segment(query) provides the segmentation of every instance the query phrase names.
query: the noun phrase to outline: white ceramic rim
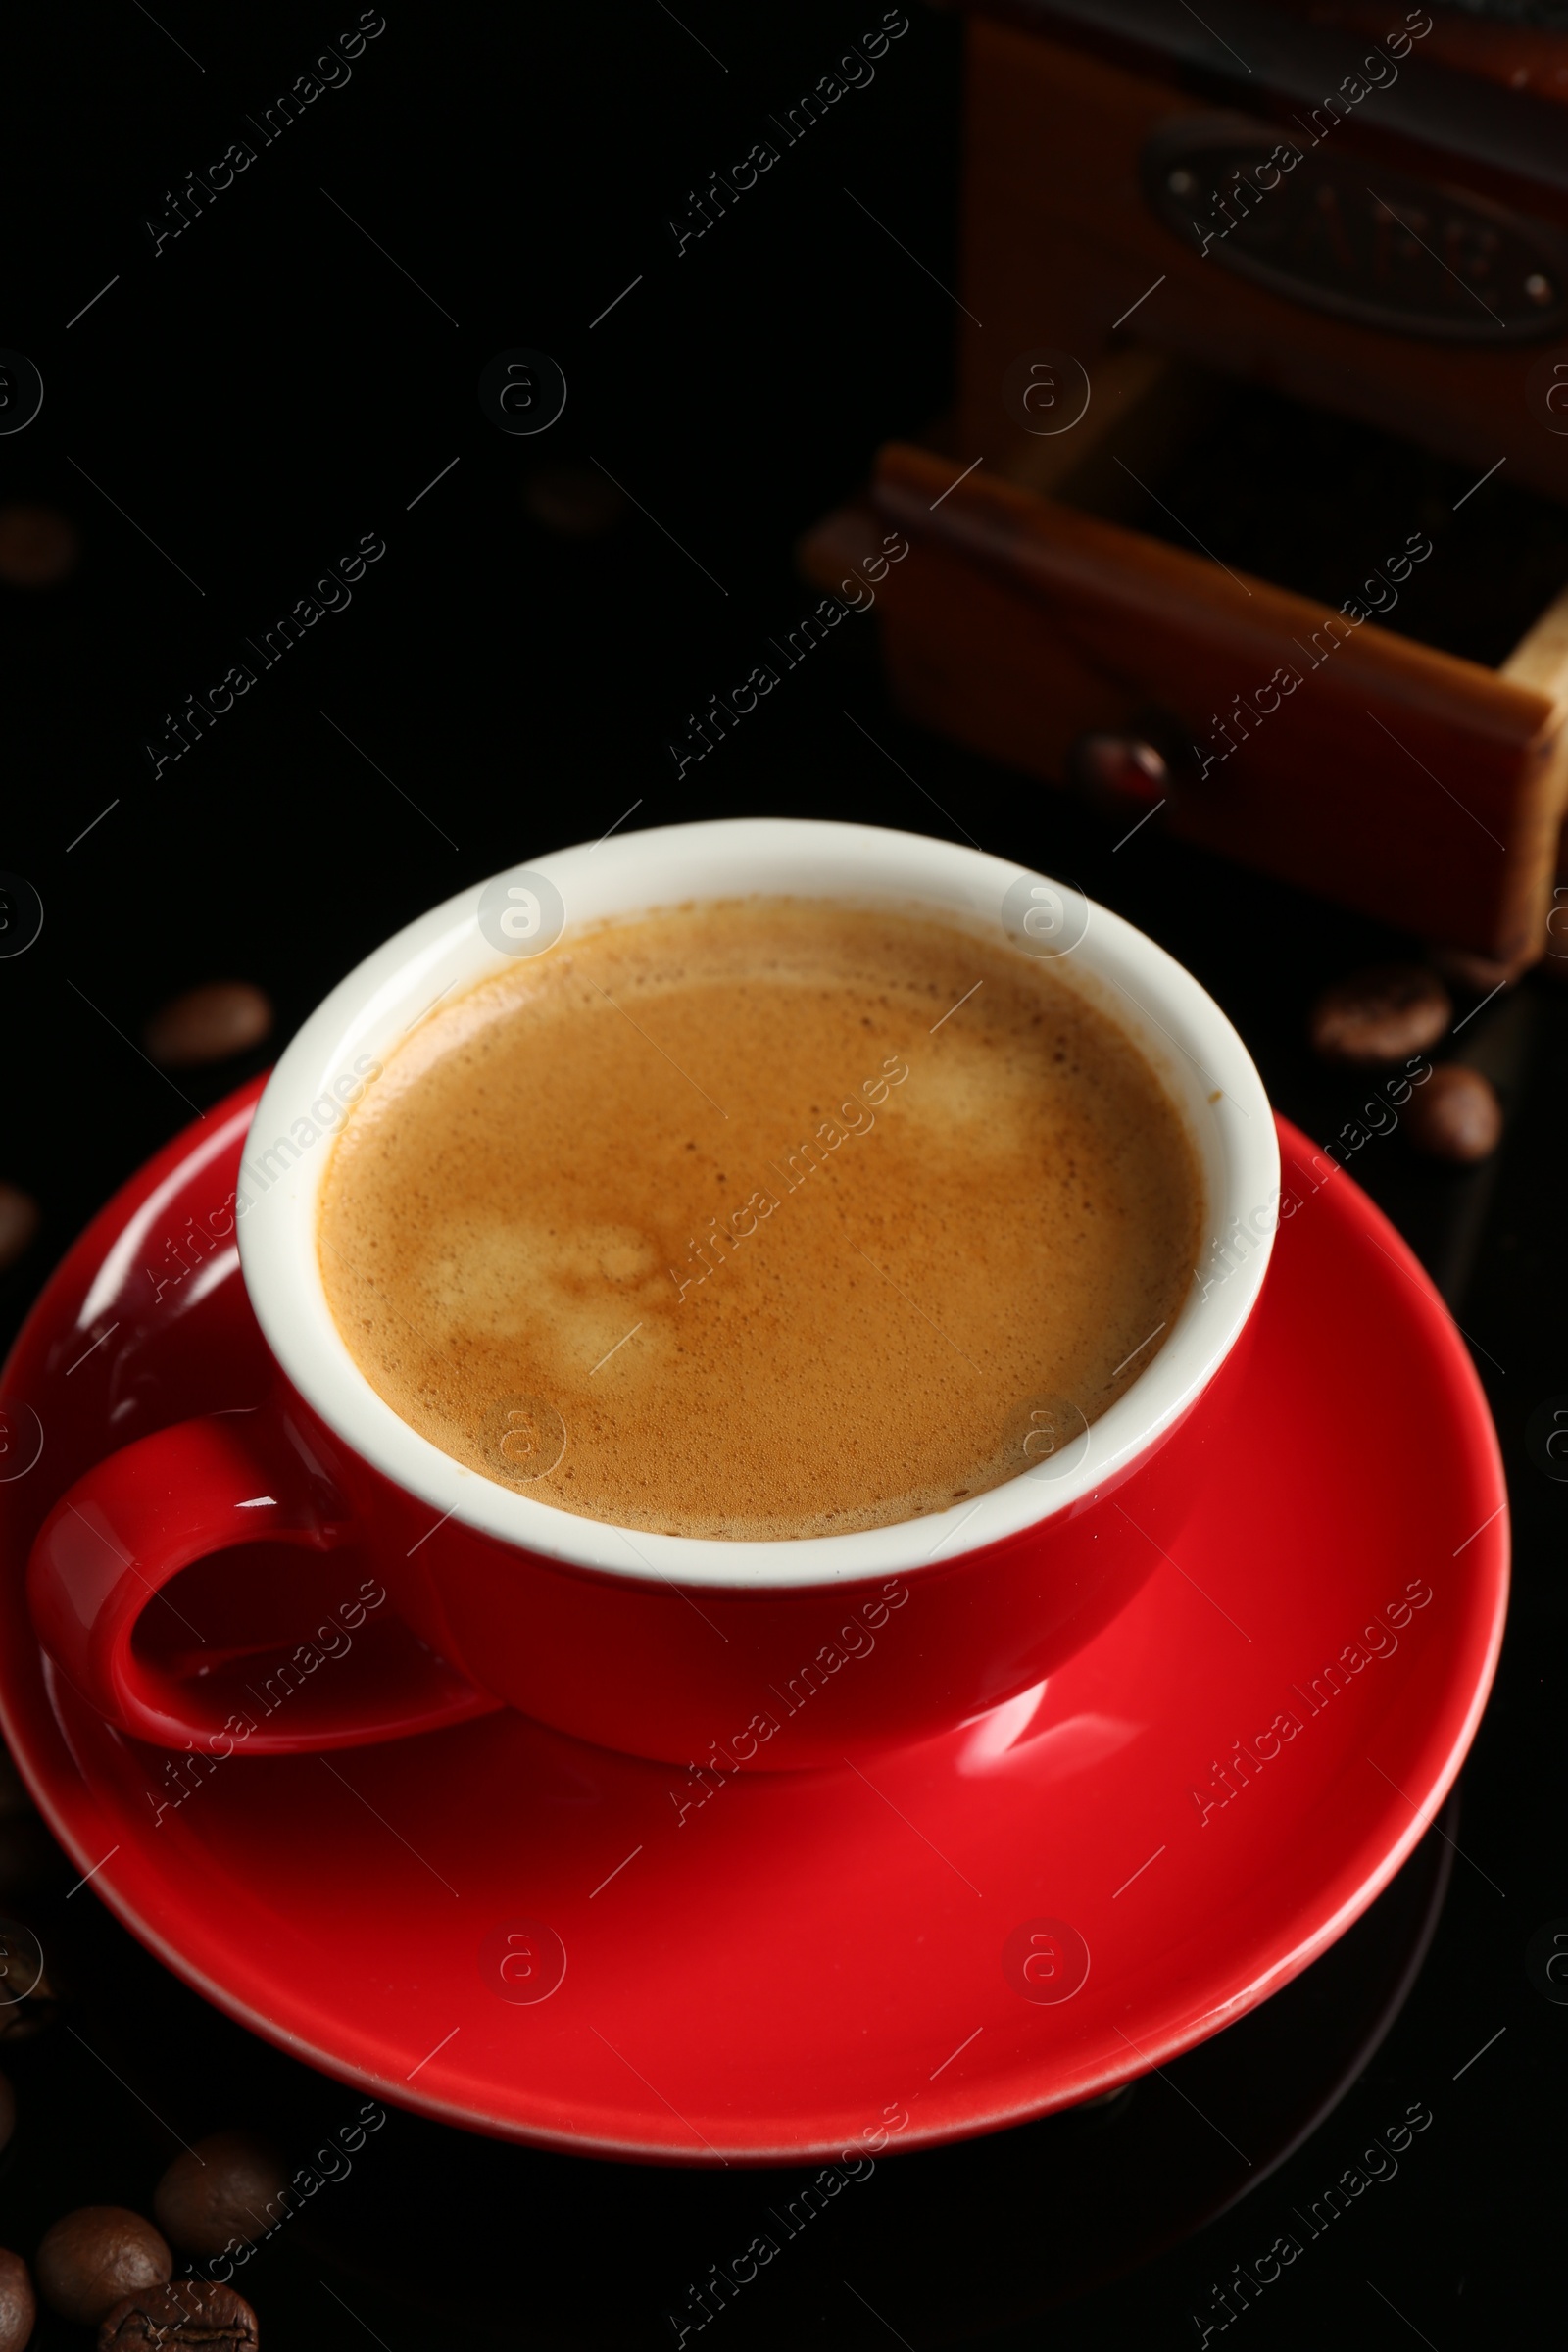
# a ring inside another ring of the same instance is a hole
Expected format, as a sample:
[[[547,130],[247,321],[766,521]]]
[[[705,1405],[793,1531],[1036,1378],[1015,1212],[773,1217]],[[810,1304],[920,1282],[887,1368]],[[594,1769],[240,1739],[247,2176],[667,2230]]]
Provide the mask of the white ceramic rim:
[[[243,1279],[266,1340],[289,1381],[327,1425],[372,1467],[444,1517],[570,1566],[624,1578],[757,1591],[832,1585],[933,1568],[1065,1512],[1119,1480],[1195,1400],[1228,1354],[1256,1301],[1270,1254],[1280,1197],[1279,1153],[1272,1114],[1257,1071],[1230,1021],[1186,969],[1131,925],[1060,881],[1051,886],[1089,917],[1082,941],[1055,968],[1131,1034],[1158,1071],[1181,1113],[1204,1173],[1208,1243],[1181,1311],[1151,1365],[1092,1426],[1084,1458],[1056,1478],[1027,1473],[942,1514],[841,1535],[757,1542],[622,1531],[511,1490],[458,1462],[400,1419],[358,1370],[335,1325],[318,1270],[317,1203],[331,1152],[327,1134],[270,1176],[262,1162],[318,1106],[358,1058],[385,1064],[433,1001],[471,987],[509,966],[478,927],[479,885],[469,887],[406,927],[346,976],[289,1043],[259,1102],[241,1159],[238,1238]],[[850,824],[772,818],[735,818],[646,830],[544,855],[509,873],[547,876],[563,896],[568,928],[696,900],[790,895],[926,909],[1008,943],[1001,903],[1015,883],[1047,878],[979,851],[919,835]]]

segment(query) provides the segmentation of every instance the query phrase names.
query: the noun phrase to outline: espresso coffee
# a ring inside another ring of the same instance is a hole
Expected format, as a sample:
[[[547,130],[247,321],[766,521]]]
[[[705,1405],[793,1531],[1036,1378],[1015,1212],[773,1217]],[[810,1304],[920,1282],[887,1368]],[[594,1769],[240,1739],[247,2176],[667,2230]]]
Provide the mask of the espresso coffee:
[[[1057,969],[944,920],[808,900],[755,898],[667,910],[567,938],[430,1013],[349,1115],[327,1168],[318,1227],[320,1272],[338,1329],[363,1375],[404,1421],[469,1469],[550,1504],[628,1528],[745,1541],[846,1533],[940,1511],[1025,1472],[1043,1470],[1151,1364],[1184,1302],[1204,1214],[1200,1176],[1179,1114],[1139,1048]]]

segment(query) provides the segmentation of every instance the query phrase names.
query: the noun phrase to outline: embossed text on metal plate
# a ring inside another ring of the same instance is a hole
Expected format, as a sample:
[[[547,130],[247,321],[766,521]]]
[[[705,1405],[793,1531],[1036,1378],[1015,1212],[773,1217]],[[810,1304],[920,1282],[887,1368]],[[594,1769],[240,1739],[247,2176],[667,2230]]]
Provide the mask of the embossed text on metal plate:
[[[1233,117],[1188,116],[1158,131],[1144,150],[1140,166],[1146,197],[1177,236],[1210,265],[1230,270],[1279,295],[1388,332],[1476,343],[1539,339],[1561,330],[1568,304],[1568,243],[1553,228],[1464,190],[1415,177],[1348,148],[1332,150],[1301,128]]]

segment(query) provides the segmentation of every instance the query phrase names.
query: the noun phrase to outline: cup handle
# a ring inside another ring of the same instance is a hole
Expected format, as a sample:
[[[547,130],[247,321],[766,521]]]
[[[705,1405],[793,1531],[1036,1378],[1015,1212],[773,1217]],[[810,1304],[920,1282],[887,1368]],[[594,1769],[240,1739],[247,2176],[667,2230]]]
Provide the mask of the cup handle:
[[[499,1706],[426,1647],[393,1613],[368,1621],[387,1595],[372,1580],[332,1622],[343,1648],[302,1642],[269,1673],[265,1644],[235,1642],[210,1648],[195,1626],[181,1674],[141,1651],[133,1638],[142,1613],[179,1570],[223,1549],[264,1541],[327,1553],[362,1541],[365,1531],[266,1409],[195,1418],[133,1442],[87,1472],[59,1501],[35,1538],[28,1568],[29,1602],[37,1637],[66,1678],[107,1719],[137,1740],[209,1753],[296,1754],[372,1743],[467,1720]],[[343,1679],[317,1670],[356,1645],[363,1651],[357,1672]]]

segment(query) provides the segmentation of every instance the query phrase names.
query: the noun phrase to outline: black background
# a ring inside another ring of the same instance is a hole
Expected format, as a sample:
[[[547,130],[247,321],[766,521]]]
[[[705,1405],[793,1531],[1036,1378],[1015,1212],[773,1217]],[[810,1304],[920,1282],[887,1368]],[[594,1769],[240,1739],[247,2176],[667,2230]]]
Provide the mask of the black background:
[[[275,1001],[280,1039],[368,950],[434,902],[516,860],[607,830],[745,811],[832,816],[938,833],[1074,877],[1187,960],[1242,1028],[1277,1104],[1326,1142],[1361,1098],[1304,1054],[1304,1008],[1323,982],[1409,943],[1146,830],[1127,846],[1087,810],[904,725],[885,703],[872,620],[851,620],[704,762],[677,779],[667,744],[815,601],[791,563],[799,533],[862,481],[874,447],[938,416],[951,392],[960,79],[958,21],[922,9],[858,90],[679,259],[666,224],[881,13],[810,1],[785,14],[657,5],[389,15],[340,86],[267,148],[247,125],[358,14],[301,7],[218,15],[164,0],[157,24],[132,3],[11,27],[0,159],[8,238],[0,342],[32,358],[47,387],[37,421],[0,444],[0,499],[47,502],[80,529],[80,566],[54,591],[0,590],[7,794],[1,862],[42,893],[44,933],[0,978],[6,1068],[2,1175],[38,1197],[44,1231],[0,1288],[8,1329],[87,1214],[167,1136],[268,1055],[172,1082],[131,1042],[171,993],[215,976],[255,979]],[[1562,2009],[1530,1983],[1525,1945],[1568,1905],[1561,1834],[1564,1494],[1529,1457],[1525,1422],[1568,1381],[1561,1327],[1568,995],[1539,976],[1479,1013],[1460,1042],[1502,1087],[1509,1128],[1494,1163],[1458,1176],[1380,1141],[1356,1164],[1477,1338],[1514,1490],[1518,1565],[1509,1645],[1445,1846],[1429,1843],[1358,1936],[1311,1972],[1272,2040],[1259,2016],[1106,2111],[880,2168],[876,2212],[839,2212],[808,2276],[713,2325],[738,2342],[1197,2342],[1191,2314],[1413,2099],[1435,2114],[1405,2164],[1236,2326],[1259,2345],[1514,2342],[1548,2284],[1561,2204]],[[393,2118],[383,2223],[368,2203],[255,2266],[253,2290],[271,2345],[674,2342],[665,2318],[685,2280],[738,2243],[746,2187],[504,2151]],[[75,1933],[100,2027],[192,2127],[312,2118],[321,2086],[175,1988],[99,1913]],[[24,2249],[66,2205],[113,2196],[143,2205],[171,2148],[121,2092],[43,2037],[13,2059],[24,2119],[0,2180],[0,2239]],[[387,542],[352,598],[160,775],[143,747],[367,531]],[[1239,2209],[1160,2250],[1243,2182],[1197,2182],[1212,2156],[1170,2085],[1202,2081],[1242,2143],[1282,2146],[1325,2105],[1304,2144]],[[564,416],[539,440],[506,437],[480,414],[476,378],[494,353],[521,344],[554,354],[570,386]],[[573,540],[531,517],[528,476],[562,460],[608,468],[634,500],[607,532]],[[144,221],[238,137],[260,150],[251,168],[156,256]],[[1453,1869],[1433,1942],[1406,1996],[1389,1990],[1413,1956],[1442,1853]],[[1074,2294],[1101,2256],[1123,2276]],[[454,2316],[503,2299],[510,2321]]]

